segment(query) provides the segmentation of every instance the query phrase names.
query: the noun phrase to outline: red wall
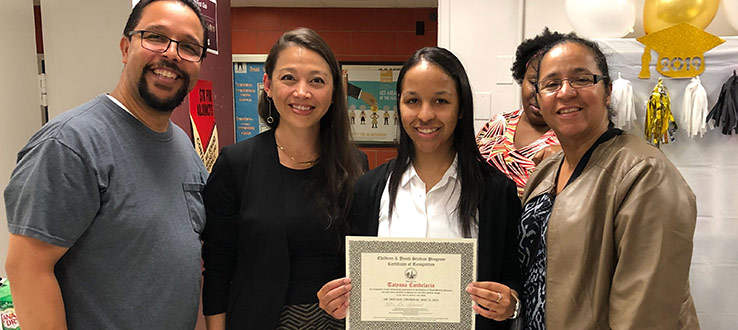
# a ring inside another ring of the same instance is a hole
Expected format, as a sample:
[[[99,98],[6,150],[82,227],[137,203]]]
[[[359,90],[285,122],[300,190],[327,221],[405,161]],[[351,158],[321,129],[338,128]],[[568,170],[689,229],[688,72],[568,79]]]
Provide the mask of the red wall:
[[[396,157],[397,152],[395,147],[362,147],[360,148],[367,156],[369,164],[369,168],[372,169]]]
[[[339,61],[384,61],[405,62],[417,49],[427,46],[435,46],[437,42],[437,21],[430,21],[430,15],[436,15],[436,8],[275,8],[253,7],[234,7],[231,12],[232,38],[233,54],[267,54],[276,40],[285,32],[298,27],[308,27],[317,31],[331,47]],[[425,35],[416,35],[416,21],[425,21]]]

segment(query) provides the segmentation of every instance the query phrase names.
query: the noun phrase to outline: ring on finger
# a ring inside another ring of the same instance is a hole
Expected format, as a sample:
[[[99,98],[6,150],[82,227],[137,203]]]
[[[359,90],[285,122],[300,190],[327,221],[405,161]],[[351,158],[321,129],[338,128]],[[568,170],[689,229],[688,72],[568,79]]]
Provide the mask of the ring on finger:
[[[502,294],[500,292],[496,292],[497,294],[497,301],[496,299],[495,303],[499,303],[500,302],[502,298]]]

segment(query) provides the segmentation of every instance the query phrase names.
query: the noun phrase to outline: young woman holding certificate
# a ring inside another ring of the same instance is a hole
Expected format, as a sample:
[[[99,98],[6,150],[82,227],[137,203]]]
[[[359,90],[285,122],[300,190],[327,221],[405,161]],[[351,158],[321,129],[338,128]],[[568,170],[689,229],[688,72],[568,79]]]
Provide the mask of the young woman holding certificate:
[[[478,238],[478,251],[477,282],[469,283],[466,289],[475,303],[473,309],[477,314],[476,329],[507,329],[510,324],[506,320],[517,315],[518,307],[519,271],[516,254],[516,231],[521,209],[515,184],[496,169],[487,164],[477,149],[474,135],[472,94],[467,75],[460,61],[449,51],[441,48],[431,47],[419,50],[406,62],[399,74],[397,85],[398,108],[402,124],[397,158],[367,173],[357,181],[354,199],[349,219],[352,233],[371,233],[383,237]],[[318,293],[320,307],[336,318],[346,318],[352,279],[342,278],[326,283]]]

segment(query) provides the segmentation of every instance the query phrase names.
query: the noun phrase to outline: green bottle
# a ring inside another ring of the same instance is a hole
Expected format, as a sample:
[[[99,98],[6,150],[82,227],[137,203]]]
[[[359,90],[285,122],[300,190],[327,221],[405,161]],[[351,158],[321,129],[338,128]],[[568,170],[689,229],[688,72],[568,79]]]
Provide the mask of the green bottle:
[[[18,322],[15,311],[11,296],[10,290],[9,283],[6,279],[0,279],[0,320],[2,323],[2,330],[19,330],[21,329]]]

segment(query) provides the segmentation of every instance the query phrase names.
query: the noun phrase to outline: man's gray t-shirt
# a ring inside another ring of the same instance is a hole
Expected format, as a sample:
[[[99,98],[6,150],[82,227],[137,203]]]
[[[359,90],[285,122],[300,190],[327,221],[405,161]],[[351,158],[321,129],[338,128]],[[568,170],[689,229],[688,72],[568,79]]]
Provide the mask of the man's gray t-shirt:
[[[201,193],[207,178],[207,172],[185,133],[170,121],[168,131],[161,133],[151,130],[103,94],[86,103],[62,114],[42,127],[18,154],[18,162],[5,193],[9,231],[13,234],[26,236],[69,249],[56,265],[55,272],[60,285],[69,329],[193,329],[196,322],[200,290],[201,250],[199,234],[206,223]]]

